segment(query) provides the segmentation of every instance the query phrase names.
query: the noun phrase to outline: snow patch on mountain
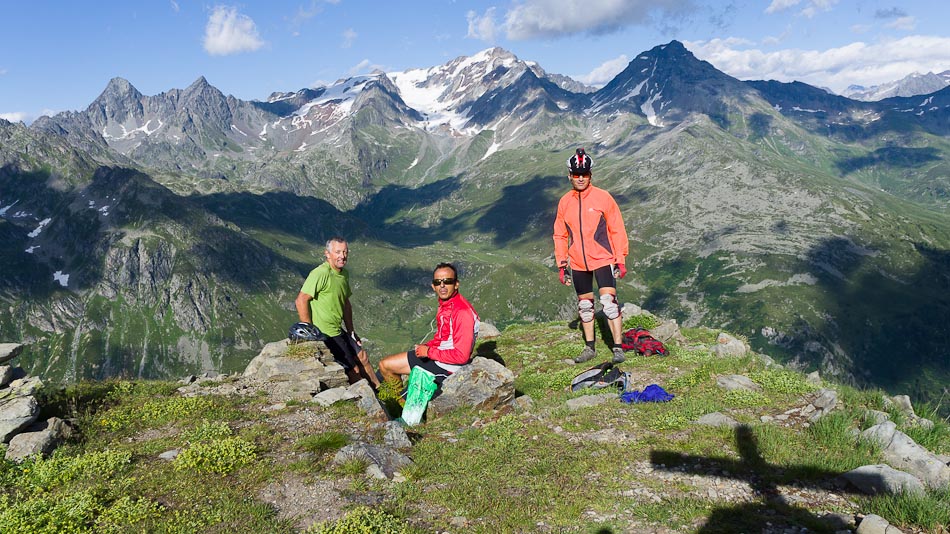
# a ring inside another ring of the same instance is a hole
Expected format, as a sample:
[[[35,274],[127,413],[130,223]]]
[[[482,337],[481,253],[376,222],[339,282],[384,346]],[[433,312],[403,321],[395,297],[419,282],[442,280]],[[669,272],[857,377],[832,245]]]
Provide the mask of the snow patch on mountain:
[[[61,271],[56,271],[53,275],[53,279],[57,282],[63,287],[68,287],[68,281],[70,276],[69,274],[65,274]]]
[[[28,234],[28,237],[33,238],[39,236],[43,229],[51,222],[51,218],[47,218],[41,221],[40,221],[38,225],[33,231]]]
[[[2,207],[0,207],[0,217],[5,217],[8,210],[14,206],[20,200],[15,200],[12,204]]]
[[[109,131],[109,126],[103,127],[101,134],[104,139],[109,140],[122,140],[132,138],[138,133],[143,133],[147,136],[149,136],[156,132],[164,126],[163,122],[161,120],[149,119],[141,126],[130,130],[123,124],[117,124],[116,126],[121,129],[121,134],[117,135],[112,135]],[[158,126],[153,129],[148,128],[153,121],[158,123]]]
[[[664,125],[660,119],[657,110],[654,106],[654,103],[662,97],[662,91],[651,96],[641,105],[641,109],[650,124],[657,127],[663,127]],[[660,111],[664,106],[661,102]]]
[[[353,102],[360,93],[367,83],[378,79],[380,75],[366,75],[349,78],[338,82],[326,88],[326,90],[321,96],[310,101],[293,112],[293,115],[300,116],[307,116],[314,106],[324,107],[331,104],[336,106],[335,113],[342,115],[349,114],[352,108]]]
[[[499,143],[495,142],[488,148],[486,152],[481,159],[481,160],[485,160],[486,159],[498,150],[501,146]]]
[[[430,69],[415,69],[402,72],[394,72],[387,75],[395,84],[404,102],[421,113],[426,117],[426,122],[436,125],[447,124],[455,130],[462,130],[471,117],[467,114],[459,112],[454,109],[461,97],[457,97],[442,101],[442,96],[449,92],[452,87],[452,78],[446,77],[442,83],[431,83],[430,79],[445,72],[445,67],[441,66]]]

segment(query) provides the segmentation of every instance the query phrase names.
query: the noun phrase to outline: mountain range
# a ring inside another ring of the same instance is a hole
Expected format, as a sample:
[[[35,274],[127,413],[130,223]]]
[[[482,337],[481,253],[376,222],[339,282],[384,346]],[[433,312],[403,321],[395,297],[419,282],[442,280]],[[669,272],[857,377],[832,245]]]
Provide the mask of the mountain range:
[[[908,97],[935,92],[950,85],[950,69],[939,73],[929,72],[925,74],[913,73],[899,80],[868,87],[857,85],[851,85],[841,94],[854,100],[875,101],[897,96]]]
[[[567,190],[564,162],[578,145],[595,157],[595,184],[611,191],[620,204],[631,238],[630,273],[620,284],[620,297],[690,325],[722,326],[746,336],[755,349],[805,369],[816,368],[844,379],[910,391],[923,400],[936,398],[950,377],[950,165],[950,87],[924,95],[861,102],[804,84],[736,80],[672,41],[641,53],[606,86],[594,91],[497,47],[435,67],[346,78],[325,87],[275,92],[265,101],[244,101],[224,94],[201,77],[188,87],[147,97],[118,77],[84,110],[40,118],[29,126],[0,122],[0,247],[5,274],[0,281],[0,335],[33,343],[27,359],[32,372],[60,380],[121,375],[168,377],[198,370],[240,370],[265,341],[280,338],[295,319],[292,301],[307,272],[322,260],[322,242],[338,233],[350,240],[356,324],[376,358],[427,336],[434,304],[426,282],[433,264],[451,259],[462,266],[462,290],[485,320],[500,326],[535,320],[570,319],[576,314],[573,292],[555,282],[550,234],[557,198]]]

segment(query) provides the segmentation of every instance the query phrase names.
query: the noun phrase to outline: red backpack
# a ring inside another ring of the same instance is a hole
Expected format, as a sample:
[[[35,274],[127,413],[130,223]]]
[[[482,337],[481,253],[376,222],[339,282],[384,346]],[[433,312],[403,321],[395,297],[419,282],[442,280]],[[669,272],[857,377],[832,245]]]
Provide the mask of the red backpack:
[[[637,327],[628,330],[623,333],[621,345],[624,351],[634,350],[639,354],[646,356],[657,354],[664,355],[668,355],[668,349],[658,340],[653,337],[648,330],[641,327]]]

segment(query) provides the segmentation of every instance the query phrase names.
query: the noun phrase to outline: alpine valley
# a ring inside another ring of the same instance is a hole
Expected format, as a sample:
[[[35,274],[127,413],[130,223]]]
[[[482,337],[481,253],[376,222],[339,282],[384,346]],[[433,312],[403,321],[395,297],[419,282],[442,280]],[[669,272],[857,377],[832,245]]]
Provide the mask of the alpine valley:
[[[349,239],[355,321],[375,360],[421,340],[430,332],[435,302],[427,281],[437,261],[456,261],[461,267],[461,289],[485,320],[500,327],[529,321],[574,320],[574,291],[557,283],[550,236],[557,198],[568,190],[565,160],[580,145],[594,158],[594,184],[609,190],[619,202],[631,237],[630,274],[620,284],[620,298],[685,325],[722,328],[746,337],[754,349],[797,367],[938,401],[950,379],[950,87],[925,95],[859,102],[802,83],[746,82],[727,76],[674,41],[643,52],[605,87],[594,90],[495,48],[436,67],[344,79],[326,87],[274,93],[265,101],[243,101],[224,94],[201,77],[188,87],[147,97],[118,77],[84,110],[40,118],[29,126],[0,121],[0,340],[30,343],[22,367],[50,382],[125,375],[165,379],[203,371],[240,371],[265,343],[281,338],[297,317],[292,303],[307,272],[322,261],[324,240],[337,233]]]

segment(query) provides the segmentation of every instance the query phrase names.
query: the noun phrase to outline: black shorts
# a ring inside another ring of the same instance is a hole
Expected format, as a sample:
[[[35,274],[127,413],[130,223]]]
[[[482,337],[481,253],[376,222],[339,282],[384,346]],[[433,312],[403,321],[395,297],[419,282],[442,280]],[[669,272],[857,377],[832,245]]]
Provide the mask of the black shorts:
[[[333,337],[328,337],[325,343],[337,362],[346,370],[349,371],[357,366],[358,359],[359,347],[349,334],[345,332],[341,332],[341,334]]]
[[[435,375],[435,383],[440,386],[442,383],[451,373],[437,364],[435,360],[417,356],[413,348],[407,351],[407,358],[410,370],[415,367],[421,367]]]
[[[573,286],[577,294],[580,295],[593,292],[593,279],[596,278],[598,287],[602,289],[606,287],[616,288],[616,281],[613,272],[613,265],[605,265],[593,271],[585,271],[573,270],[571,274]]]

